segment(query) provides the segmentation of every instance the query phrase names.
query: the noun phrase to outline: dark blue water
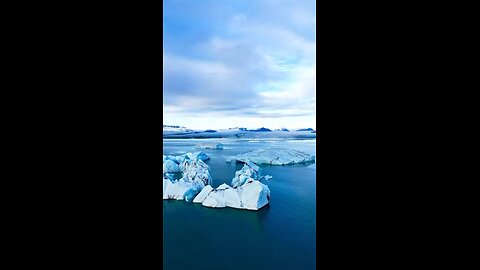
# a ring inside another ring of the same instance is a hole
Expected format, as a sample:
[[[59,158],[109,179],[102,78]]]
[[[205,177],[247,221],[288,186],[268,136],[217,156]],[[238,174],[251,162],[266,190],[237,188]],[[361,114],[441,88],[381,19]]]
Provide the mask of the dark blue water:
[[[280,166],[260,165],[264,174],[272,175],[273,179],[263,182],[269,186],[271,193],[270,203],[259,211],[239,210],[230,208],[214,209],[205,207],[200,204],[188,203],[184,201],[163,200],[163,246],[164,270],[191,269],[314,269],[316,264],[315,252],[316,226],[316,194],[315,169],[305,167],[309,165]],[[182,153],[200,151],[192,147],[199,143],[210,142],[219,142],[224,144],[224,150],[201,150],[211,157],[206,162],[210,167],[214,188],[223,183],[230,184],[235,172],[244,166],[240,163],[226,163],[225,159],[233,155],[260,148],[281,147],[293,149],[315,154],[315,140],[296,140],[200,139],[164,139],[164,154],[178,155]]]

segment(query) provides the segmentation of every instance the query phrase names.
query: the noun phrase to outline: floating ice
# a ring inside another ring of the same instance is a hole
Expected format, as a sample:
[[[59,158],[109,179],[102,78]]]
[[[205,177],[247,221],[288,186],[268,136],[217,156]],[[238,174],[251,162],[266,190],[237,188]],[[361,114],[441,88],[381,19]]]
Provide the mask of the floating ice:
[[[175,162],[171,160],[168,159],[163,162],[163,172],[165,173],[169,173],[180,172],[179,165]]]
[[[219,143],[202,143],[204,144],[199,144],[195,146],[195,148],[206,149],[223,149],[223,144]]]
[[[163,165],[164,176],[163,177],[163,199],[172,199],[192,201],[205,186],[211,184],[212,179],[209,172],[209,166],[202,161],[202,158],[208,157],[203,153],[203,156],[190,153],[180,156],[167,156]],[[183,171],[183,177],[178,180],[174,180],[172,175],[168,174],[172,172],[179,172]],[[182,161],[178,164],[174,161]],[[193,159],[189,158],[193,156]]]
[[[235,173],[235,176],[231,182],[232,187],[224,183],[215,189],[211,187],[212,179],[209,172],[209,166],[202,161],[210,158],[203,152],[197,152],[176,156],[163,156],[163,170],[164,174],[163,179],[163,199],[168,199],[185,200],[189,202],[202,203],[204,206],[217,208],[230,207],[240,209],[257,210],[269,203],[270,193],[268,186],[260,182],[260,180],[273,178],[268,175],[261,177],[261,168],[247,158],[244,167]],[[173,172],[183,172],[182,178],[174,181]]]
[[[261,173],[261,169],[256,165],[248,159],[247,160],[243,168],[235,173],[235,177],[233,178],[231,183],[233,188],[243,185],[248,179],[252,178],[257,181],[260,177]]]
[[[209,159],[211,159],[202,151],[194,153],[194,157],[198,157],[196,158],[203,160],[201,161],[205,161]]]
[[[218,208],[228,207],[240,209],[257,210],[268,204],[270,197],[270,191],[267,185],[264,184],[259,181],[263,178],[268,179],[273,178],[267,174],[265,177],[261,177],[261,169],[248,159],[242,169],[236,172],[235,176],[232,180],[232,187],[224,183],[215,189],[213,189],[207,185],[194,200],[194,202],[199,203],[201,202],[203,206]]]
[[[242,186],[237,188],[233,188],[225,184],[214,190],[209,192],[202,204],[204,206],[215,208],[231,207],[232,208],[252,210],[257,210],[269,203],[270,193],[268,186],[258,181],[250,179]],[[193,202],[199,202],[202,200],[200,199],[195,201]]]
[[[193,202],[196,203],[201,203],[205,200],[209,193],[213,190],[212,186],[208,185],[204,187],[198,195],[194,198]]]
[[[268,149],[260,149],[248,152],[232,157],[232,159],[242,162],[246,162],[247,159],[249,159],[257,164],[286,165],[302,163],[311,162],[315,161],[315,156],[302,152],[295,150],[280,148],[272,148]]]
[[[191,160],[198,159],[204,161],[208,160],[209,158],[204,152],[200,151],[200,152],[191,153],[187,153],[179,156],[167,155],[168,156],[163,155],[163,173],[170,173],[181,172],[185,170],[184,165],[184,161],[187,160]]]
[[[188,182],[183,179],[176,181],[171,181],[170,179],[163,177],[163,199],[171,199],[184,200],[191,201],[196,194],[202,187],[197,183]]]
[[[183,164],[184,169],[183,171],[183,175],[182,179],[185,179],[186,181],[193,182],[198,182],[198,183],[203,185],[203,186],[211,184],[212,179],[211,178],[209,171],[209,166],[206,164],[200,159],[196,158],[192,160],[185,159],[182,164]]]

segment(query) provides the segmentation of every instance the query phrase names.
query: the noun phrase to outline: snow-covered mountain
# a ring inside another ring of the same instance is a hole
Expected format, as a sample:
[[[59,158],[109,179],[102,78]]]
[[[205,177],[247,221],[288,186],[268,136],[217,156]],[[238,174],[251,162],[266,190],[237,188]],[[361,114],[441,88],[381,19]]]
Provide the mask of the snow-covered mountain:
[[[230,128],[226,129],[207,129],[195,130],[184,127],[176,126],[170,126],[164,125],[163,132],[163,138],[316,138],[316,131],[310,128],[306,129],[293,130],[289,130],[285,128],[272,130],[264,127],[249,129],[241,127]]]
[[[174,134],[181,133],[192,132],[194,131],[183,126],[167,125],[163,125],[163,132],[164,136],[167,132],[167,134]]]

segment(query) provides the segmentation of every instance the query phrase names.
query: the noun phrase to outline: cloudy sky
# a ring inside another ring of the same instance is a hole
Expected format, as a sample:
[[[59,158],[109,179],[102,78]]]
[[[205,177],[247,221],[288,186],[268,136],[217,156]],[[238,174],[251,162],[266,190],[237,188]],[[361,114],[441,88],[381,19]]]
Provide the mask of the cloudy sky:
[[[315,59],[315,0],[164,0],[163,17],[163,73],[164,79],[163,98],[164,125],[180,125],[196,129],[240,127],[255,128],[259,127],[278,128],[316,128],[315,121],[315,76],[316,72]]]

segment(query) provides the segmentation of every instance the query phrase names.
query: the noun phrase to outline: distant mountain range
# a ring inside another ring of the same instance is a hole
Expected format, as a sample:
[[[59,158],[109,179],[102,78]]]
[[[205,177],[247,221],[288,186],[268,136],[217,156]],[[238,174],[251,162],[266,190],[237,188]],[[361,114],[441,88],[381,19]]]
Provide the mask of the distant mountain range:
[[[228,130],[238,130],[242,131],[267,132],[271,132],[272,130],[268,128],[263,127],[255,129],[249,129],[242,127],[234,127],[232,128],[228,128]],[[164,130],[165,129],[181,129],[185,130],[194,131],[193,129],[186,128],[185,126],[171,125],[163,125]],[[292,131],[314,131],[314,129],[310,128],[303,128],[299,129],[292,129]],[[279,129],[275,129],[275,131],[284,131],[288,132],[289,130],[286,128],[281,128]],[[217,132],[217,130],[208,129],[203,132]]]
[[[191,132],[194,130],[190,129],[189,129],[183,126],[169,125],[163,125],[163,130],[166,131],[164,130],[170,131],[187,132]]]
[[[291,130],[284,128],[272,130],[268,128],[263,127],[255,129],[249,129],[242,127],[236,127],[232,128],[215,130],[209,129],[204,130],[200,129],[195,130],[187,128],[183,126],[171,125],[163,125],[163,138],[316,138],[316,131],[311,128],[306,128]]]
[[[163,125],[163,128],[186,128],[184,126],[180,126],[170,125]]]

